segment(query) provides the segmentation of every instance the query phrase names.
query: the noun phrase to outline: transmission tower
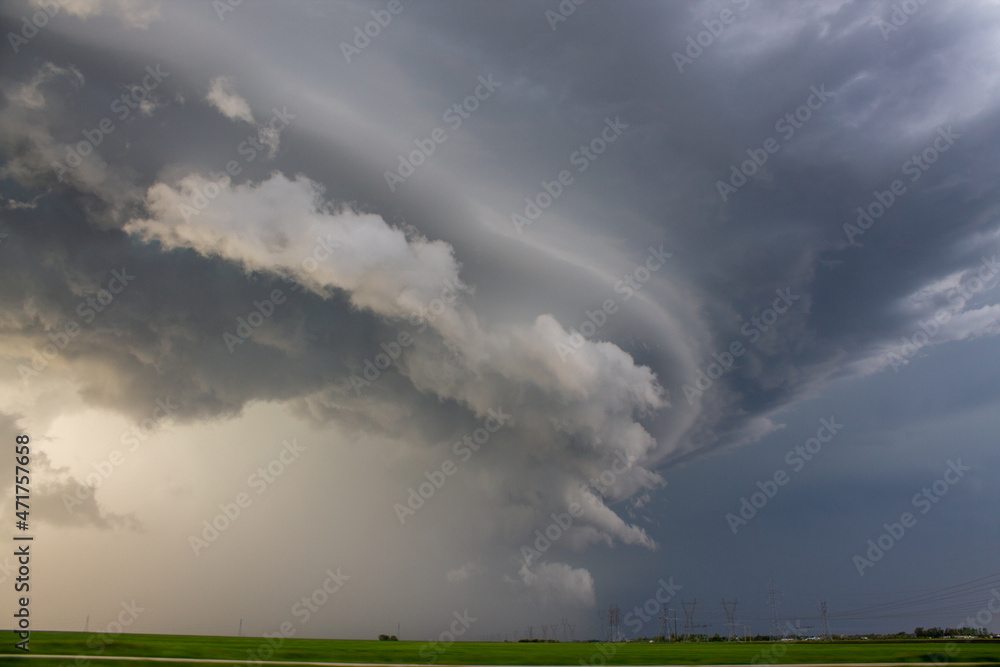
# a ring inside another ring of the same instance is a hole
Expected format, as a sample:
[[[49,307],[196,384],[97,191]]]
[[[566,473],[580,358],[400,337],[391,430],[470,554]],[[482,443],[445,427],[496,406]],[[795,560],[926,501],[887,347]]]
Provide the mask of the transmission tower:
[[[770,626],[771,624],[770,634],[772,641],[776,639],[778,635],[779,628],[776,607],[775,592],[773,579],[769,579],[768,600],[771,617]]]
[[[830,641],[831,637],[830,636],[828,623],[827,618],[827,605],[826,601],[820,601],[819,607],[821,615],[823,636],[825,641]]]
[[[527,626],[527,628],[528,640],[533,639],[533,633],[534,627],[532,626]]]
[[[697,602],[696,597],[692,602],[689,610],[687,603],[682,598],[681,605],[686,618],[685,627],[685,641],[689,641],[691,634],[691,630],[697,628],[708,627],[708,624],[698,625],[694,624],[694,615]]]
[[[676,641],[677,637],[676,626],[677,618],[672,609],[665,608],[665,605],[661,605],[661,613],[660,617],[662,625],[662,633],[665,641]]]
[[[624,633],[621,627],[621,618],[620,607],[617,605],[611,605],[608,610],[608,617],[609,637],[611,642],[622,642],[625,640]]]
[[[558,623],[554,623],[550,625],[550,626],[552,634],[552,639],[556,641],[558,641]]]
[[[685,618],[685,622],[684,627],[685,631],[684,636],[684,641],[689,641],[690,629],[693,625],[693,621],[694,609],[698,600],[695,599],[691,606],[690,611],[686,601],[682,599],[681,603]]]
[[[541,627],[543,638],[542,636],[543,640],[547,639],[548,632],[549,626],[542,623]]]
[[[727,604],[723,597],[722,603],[726,617],[727,639],[729,642],[736,640],[737,636],[735,619],[735,615],[738,599],[734,598],[731,609]]]
[[[570,642],[575,642],[575,634],[576,624],[569,624],[570,638]]]
[[[563,641],[568,641],[568,619],[562,617],[561,621],[563,633]]]

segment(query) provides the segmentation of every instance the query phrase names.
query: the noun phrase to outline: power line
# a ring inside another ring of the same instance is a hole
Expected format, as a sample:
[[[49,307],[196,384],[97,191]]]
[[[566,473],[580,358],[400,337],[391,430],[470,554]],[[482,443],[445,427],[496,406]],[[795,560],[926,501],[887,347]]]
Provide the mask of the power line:
[[[946,615],[960,615],[973,613],[982,607],[986,599],[990,597],[992,589],[1000,586],[1000,573],[993,573],[988,575],[897,599],[858,607],[835,613],[828,611],[825,615],[827,622],[824,632],[828,633],[828,620],[853,621],[889,619],[934,619]],[[769,584],[767,597],[770,610],[768,617],[752,616],[742,620],[769,620],[772,624],[772,633],[776,635],[777,618],[776,603],[773,599],[776,593],[772,580]],[[800,617],[804,620],[823,621],[824,617],[821,605],[818,615]]]
[[[889,602],[881,603],[851,610],[833,616],[837,618],[852,619],[882,618],[887,616],[869,616],[869,614],[876,614],[904,610],[909,607],[919,607],[937,603],[962,599],[977,593],[988,593],[990,588],[1000,585],[1000,572],[968,581]]]
[[[735,597],[732,603],[732,608],[728,607],[725,599],[722,597],[722,604],[726,617],[727,639],[729,641],[734,641],[736,637],[736,630],[735,615],[738,599]]]
[[[685,615],[685,641],[689,640],[691,635],[691,630],[698,628],[709,627],[708,624],[695,625],[694,620],[694,615],[698,599],[694,598],[689,609],[685,600],[681,600],[682,609]]]

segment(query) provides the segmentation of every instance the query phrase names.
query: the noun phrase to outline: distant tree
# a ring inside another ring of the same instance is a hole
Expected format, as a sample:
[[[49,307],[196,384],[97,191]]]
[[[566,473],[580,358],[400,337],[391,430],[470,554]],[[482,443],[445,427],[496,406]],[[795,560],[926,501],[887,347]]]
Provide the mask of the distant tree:
[[[915,637],[922,638],[940,638],[945,635],[945,631],[939,627],[933,627],[931,628],[916,628],[914,632]]]
[[[398,641],[398,638],[394,635],[381,634],[377,637],[379,641]]]

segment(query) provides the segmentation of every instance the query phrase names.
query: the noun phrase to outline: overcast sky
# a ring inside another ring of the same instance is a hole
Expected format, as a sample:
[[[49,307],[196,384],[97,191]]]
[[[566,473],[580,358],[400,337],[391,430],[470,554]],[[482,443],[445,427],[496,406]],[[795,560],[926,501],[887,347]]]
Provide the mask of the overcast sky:
[[[698,601],[694,624],[726,634],[721,598],[738,598],[737,625],[762,634],[770,628],[769,582],[779,621],[820,629],[818,603],[827,600],[831,632],[912,630],[914,626],[958,625],[987,606],[996,576],[952,599],[874,607],[994,574],[1000,541],[998,427],[1000,8],[995,2],[585,2],[308,2],[93,0],[19,0],[3,3],[0,87],[0,441],[27,433],[32,441],[32,615],[35,629],[102,630],[132,601],[142,609],[128,631],[221,634],[275,632],[287,621],[298,636],[371,638],[400,628],[402,639],[437,638],[459,614],[474,618],[462,639],[558,636],[604,637],[600,611],[620,604],[626,637],[660,634],[661,623],[632,611],[663,598],[684,625],[681,602]],[[12,452],[4,456],[3,536],[14,531]],[[0,611],[14,610],[6,583]]]

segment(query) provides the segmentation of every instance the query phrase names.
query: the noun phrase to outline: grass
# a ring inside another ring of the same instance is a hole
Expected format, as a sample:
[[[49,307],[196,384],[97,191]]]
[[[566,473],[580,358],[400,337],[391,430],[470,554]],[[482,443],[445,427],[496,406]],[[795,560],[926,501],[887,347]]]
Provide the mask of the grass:
[[[4,633],[6,640],[0,644],[0,662],[6,665],[85,667],[156,665],[164,667],[164,663],[140,661],[104,661],[96,656],[174,657],[229,660],[240,662],[259,659],[324,662],[427,663],[434,657],[437,664],[460,665],[549,665],[790,664],[827,664],[857,662],[976,662],[1000,664],[1000,641],[897,641],[769,643],[681,643],[673,644],[519,643],[457,642],[449,646],[420,642],[387,642],[355,640],[287,639],[269,656],[267,640],[263,638],[124,634],[112,639],[94,633],[32,632],[30,646],[32,654],[87,655],[95,658],[78,664],[69,659],[19,658],[14,633]]]

